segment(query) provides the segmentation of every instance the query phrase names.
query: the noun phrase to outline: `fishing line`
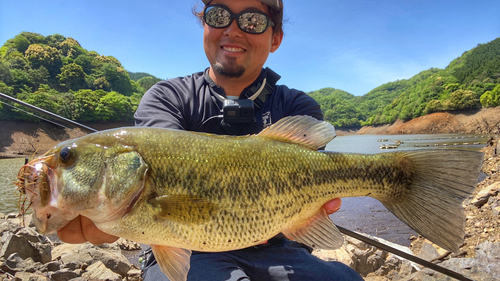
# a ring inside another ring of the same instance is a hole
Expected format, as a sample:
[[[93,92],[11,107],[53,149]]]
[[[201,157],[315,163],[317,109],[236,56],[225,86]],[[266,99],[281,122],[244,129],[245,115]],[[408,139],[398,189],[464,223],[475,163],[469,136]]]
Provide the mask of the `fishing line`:
[[[45,114],[57,120],[66,124],[72,125],[85,130],[92,132],[97,132],[97,130],[79,123],[48,111],[32,105],[24,102],[12,97],[2,93],[0,93],[0,97],[2,97],[8,100],[24,106],[28,108],[36,111],[40,113]]]
[[[46,119],[33,113],[26,111],[20,108],[18,108],[7,103],[0,101],[0,103],[1,103],[10,107],[16,110],[22,111],[22,112],[26,114],[31,115],[38,118],[42,120],[53,124],[64,128],[70,129],[72,129],[68,127],[53,121],[48,119]]]

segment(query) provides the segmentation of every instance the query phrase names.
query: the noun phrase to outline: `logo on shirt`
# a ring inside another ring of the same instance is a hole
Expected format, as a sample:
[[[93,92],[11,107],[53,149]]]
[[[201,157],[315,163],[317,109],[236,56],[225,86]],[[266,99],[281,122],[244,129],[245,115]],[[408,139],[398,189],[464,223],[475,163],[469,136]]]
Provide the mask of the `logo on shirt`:
[[[262,115],[263,127],[264,128],[265,128],[271,125],[272,124],[271,115],[271,114],[270,111],[266,112]]]

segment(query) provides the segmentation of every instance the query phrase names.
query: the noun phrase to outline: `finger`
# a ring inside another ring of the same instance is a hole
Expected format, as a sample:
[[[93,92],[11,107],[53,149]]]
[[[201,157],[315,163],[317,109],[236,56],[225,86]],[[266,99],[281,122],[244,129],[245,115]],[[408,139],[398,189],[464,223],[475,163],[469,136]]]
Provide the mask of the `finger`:
[[[91,220],[83,216],[81,216],[81,225],[83,232],[83,234],[88,241],[93,244],[100,245],[98,244],[108,243],[112,243],[119,239],[120,238],[103,232],[99,230]]]
[[[85,243],[87,240],[82,231],[81,224],[80,216],[78,216],[78,217],[69,222],[66,226],[61,229],[57,231],[57,235],[61,241],[72,244]]]
[[[342,203],[340,198],[335,198],[323,205],[323,207],[328,215],[333,213],[339,210],[341,206]]]

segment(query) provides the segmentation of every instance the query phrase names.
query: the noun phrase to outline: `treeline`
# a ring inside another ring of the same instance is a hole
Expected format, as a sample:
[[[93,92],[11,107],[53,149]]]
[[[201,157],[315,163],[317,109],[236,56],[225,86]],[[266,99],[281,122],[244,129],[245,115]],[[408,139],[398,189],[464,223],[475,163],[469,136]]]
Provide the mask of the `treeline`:
[[[146,73],[133,73],[126,71],[118,59],[112,56],[101,55],[94,51],[87,51],[75,39],[57,34],[45,36],[36,33],[22,32],[5,43],[0,49],[0,92],[73,120],[88,123],[104,121],[133,121],[133,115],[143,94],[160,79]],[[423,71],[411,78],[383,84],[363,96],[355,96],[344,91],[332,88],[326,88],[308,93],[320,103],[326,119],[337,127],[355,127],[393,123],[397,120],[407,121],[432,112],[475,109],[483,107],[500,106],[500,37],[491,42],[479,45],[451,62],[446,69],[433,68]],[[18,109],[0,104],[0,120],[37,120]]]
[[[387,83],[362,96],[353,96],[343,91],[331,88],[327,88],[308,93],[319,102],[325,115],[325,119],[338,127],[355,127],[393,123],[397,120],[407,121],[434,112],[476,109],[483,107],[494,107],[500,105],[500,37],[486,44],[480,44],[475,48],[466,52],[460,57],[451,62],[446,69],[431,68],[420,73],[409,79]]]
[[[94,51],[89,51],[83,48],[75,39],[57,34],[46,36],[29,32],[22,32],[5,43],[0,49],[0,92],[73,120],[81,122],[122,121],[132,121],[134,112],[143,94],[160,79],[146,73],[131,73],[125,70],[119,60],[112,56],[101,55]],[[0,120],[36,120],[20,111],[0,104]]]

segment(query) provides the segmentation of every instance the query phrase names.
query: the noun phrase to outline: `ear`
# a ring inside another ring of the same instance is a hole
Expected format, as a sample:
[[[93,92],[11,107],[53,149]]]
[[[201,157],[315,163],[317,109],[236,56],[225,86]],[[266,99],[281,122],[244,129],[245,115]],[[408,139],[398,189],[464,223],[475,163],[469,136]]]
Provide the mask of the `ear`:
[[[270,52],[273,53],[278,49],[281,44],[283,37],[283,32],[277,32],[277,33],[273,35],[272,41],[271,44],[271,48]]]

